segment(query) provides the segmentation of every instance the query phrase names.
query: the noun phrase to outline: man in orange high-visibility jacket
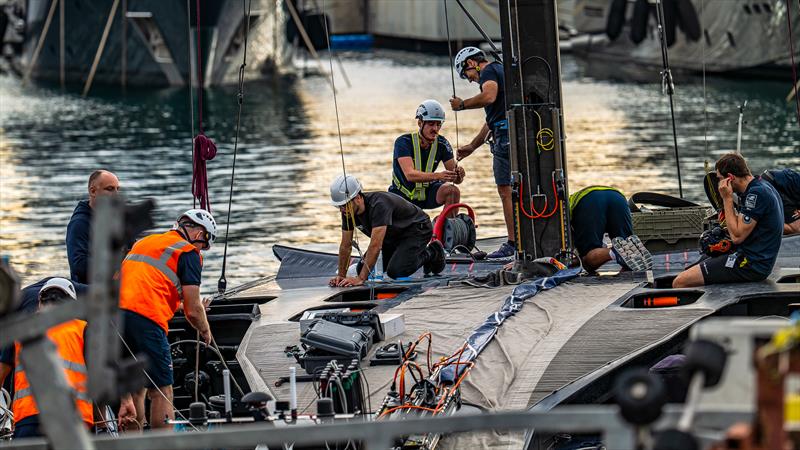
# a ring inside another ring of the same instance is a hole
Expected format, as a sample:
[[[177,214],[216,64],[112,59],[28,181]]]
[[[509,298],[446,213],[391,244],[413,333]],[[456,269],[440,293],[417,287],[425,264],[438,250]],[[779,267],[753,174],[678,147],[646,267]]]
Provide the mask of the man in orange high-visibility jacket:
[[[86,388],[87,372],[84,353],[84,334],[86,327],[86,321],[75,319],[50,328],[46,335],[54,344],[63,367],[64,376],[73,390],[77,411],[88,427],[93,427],[93,405],[88,397]],[[21,344],[15,343],[14,395],[12,406],[15,421],[14,438],[41,436],[39,425],[39,411],[23,366],[20,362]],[[78,300],[72,282],[63,278],[52,278],[44,284],[39,293],[39,312],[59,302]]]
[[[150,235],[136,242],[124,260],[121,269],[120,302],[124,326],[123,331],[124,344],[133,354],[144,353],[148,358],[147,374],[152,384],[146,389],[151,402],[150,423],[153,428],[168,427],[166,419],[174,419],[172,386],[173,382],[172,363],[170,348],[167,340],[168,322],[181,305],[188,321],[199,332],[201,339],[207,343],[211,342],[211,334],[205,311],[205,305],[200,296],[202,261],[200,250],[207,250],[216,238],[217,227],[213,217],[209,212],[201,209],[192,209],[181,215],[171,230],[164,233]],[[133,395],[139,422],[144,420],[144,390]]]

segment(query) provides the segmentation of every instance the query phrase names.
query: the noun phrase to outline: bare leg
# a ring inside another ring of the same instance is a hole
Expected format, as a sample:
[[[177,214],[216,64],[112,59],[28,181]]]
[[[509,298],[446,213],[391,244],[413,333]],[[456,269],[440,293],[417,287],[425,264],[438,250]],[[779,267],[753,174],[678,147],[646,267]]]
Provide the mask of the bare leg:
[[[516,241],[514,234],[513,213],[513,208],[511,195],[512,193],[512,189],[510,185],[498,185],[497,190],[501,200],[503,209],[505,224],[506,224],[508,239],[510,241]]]
[[[611,260],[610,251],[608,248],[598,248],[590,250],[586,255],[582,256],[582,262],[584,269],[590,272],[594,272],[598,268],[607,262]]]
[[[164,397],[154,389],[149,389],[148,392],[151,403],[151,414],[150,423],[152,429],[170,427],[170,425],[165,422],[165,417],[171,420],[174,419],[174,411],[172,406],[173,396],[173,391],[172,386],[159,387],[164,395]],[[164,398],[166,395],[167,399]]]
[[[459,188],[452,184],[443,184],[438,190],[436,195],[436,199],[437,203],[446,206],[460,202],[460,192]],[[451,211],[447,216],[448,218],[456,215],[457,211]]]
[[[693,266],[678,274],[678,275],[673,281],[672,288],[680,288],[702,286],[704,285],[704,280],[699,263],[698,265]]]

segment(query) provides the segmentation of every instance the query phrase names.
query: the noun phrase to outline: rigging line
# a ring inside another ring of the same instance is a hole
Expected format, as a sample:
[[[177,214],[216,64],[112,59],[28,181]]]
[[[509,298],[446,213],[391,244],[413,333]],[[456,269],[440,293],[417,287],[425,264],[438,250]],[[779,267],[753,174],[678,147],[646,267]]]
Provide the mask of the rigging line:
[[[203,124],[202,113],[203,111],[202,104],[203,84],[202,71],[201,44],[200,31],[200,0],[196,0],[196,26],[197,44],[196,48],[197,56],[197,75],[198,83],[197,87],[198,93],[198,123],[199,133],[203,135]]]
[[[336,87],[335,86],[335,77],[333,69],[333,56],[334,52],[331,46],[327,20],[325,20],[325,0],[322,0],[322,7],[324,28],[328,47],[330,71],[330,79],[332,87],[337,125],[337,131],[341,157],[343,174],[346,180],[346,172],[345,161],[343,149],[338,104]],[[346,193],[349,197],[349,192],[347,192],[347,184],[345,181],[345,187]]]
[[[454,68],[453,65],[454,63],[452,51],[451,41],[449,25],[449,17],[447,4],[447,0],[443,0],[444,6],[446,28],[447,38],[447,42],[449,57],[452,88],[453,92],[453,97],[456,97],[455,80]],[[460,148],[459,141],[459,136],[458,113],[457,111],[454,111],[455,124],[456,130],[456,149]]]
[[[674,84],[670,68],[664,26],[664,21],[663,0],[656,0],[656,8],[662,58],[663,70],[661,73],[662,77],[662,89],[665,89],[669,97],[669,101],[673,135],[673,139],[676,162],[676,167],[678,179],[679,193],[680,198],[683,198],[682,181],[679,156],[673,96],[674,94]]]
[[[798,84],[797,66],[795,63],[794,52],[793,33],[792,29],[790,0],[786,0],[787,12],[787,18],[789,33],[789,39],[791,60],[793,77],[793,82],[795,97],[797,124],[800,126],[800,91],[800,84]],[[800,6],[800,1],[797,2]]]
[[[493,41],[483,29],[469,12],[460,0],[455,0],[470,21],[477,30],[483,37],[492,49],[492,55],[498,62],[502,63],[502,60],[500,56],[501,50],[497,48]]]
[[[707,99],[706,76],[706,51],[707,41],[705,38],[706,31],[703,25],[700,26],[703,32],[702,61],[702,72],[703,94],[704,118],[704,145],[705,149],[704,153],[707,157],[709,152],[708,131],[708,114]],[[704,17],[704,10],[705,0],[701,0],[701,18]]]
[[[227,258],[228,239],[232,206],[232,201],[235,178],[235,169],[237,157],[244,93],[244,75],[247,62],[247,50],[252,0],[242,0],[243,16],[243,20],[245,23],[244,36],[243,59],[239,68],[238,79],[238,88],[237,97],[238,109],[236,119],[236,129],[234,141],[233,157],[230,183],[228,208],[226,221],[225,238],[221,274],[218,283],[218,293],[224,293],[227,286],[227,281],[225,277]]]
[[[189,79],[188,88],[189,94],[189,105],[190,119],[191,135],[192,161],[194,161],[194,138],[195,134],[194,111],[194,100],[193,87],[191,81],[193,76],[191,68],[192,54],[192,42],[191,19],[191,0],[186,0],[187,18],[187,33],[188,37],[187,42],[187,60]],[[193,194],[193,208],[196,208],[196,202],[197,198]],[[194,184],[194,178],[191,183]],[[193,179],[194,177],[194,170],[193,172]]]

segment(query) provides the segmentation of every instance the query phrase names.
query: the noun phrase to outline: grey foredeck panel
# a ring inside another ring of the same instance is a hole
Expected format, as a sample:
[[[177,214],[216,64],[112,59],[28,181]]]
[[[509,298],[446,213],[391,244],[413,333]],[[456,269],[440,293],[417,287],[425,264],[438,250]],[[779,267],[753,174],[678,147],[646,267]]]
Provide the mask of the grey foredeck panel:
[[[668,336],[688,326],[697,320],[714,311],[709,309],[657,309],[649,310],[627,309],[613,309],[602,311],[585,323],[560,350],[550,364],[531,395],[528,406],[531,406],[554,391],[575,380],[598,369],[608,363],[643,348],[648,347]]]

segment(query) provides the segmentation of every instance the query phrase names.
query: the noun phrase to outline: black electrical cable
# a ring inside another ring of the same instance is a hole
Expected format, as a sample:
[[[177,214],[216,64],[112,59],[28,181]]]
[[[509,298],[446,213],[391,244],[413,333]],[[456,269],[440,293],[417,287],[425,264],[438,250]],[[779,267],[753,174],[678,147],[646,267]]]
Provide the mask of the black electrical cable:
[[[229,199],[226,223],[225,239],[221,274],[218,283],[218,293],[225,293],[227,282],[225,276],[227,257],[228,240],[232,203],[233,192],[235,177],[235,170],[239,136],[240,134],[240,122],[242,111],[244,92],[244,72],[246,67],[248,38],[250,26],[250,13],[252,4],[252,0],[242,0],[243,14],[243,19],[245,22],[244,37],[243,58],[242,63],[239,68],[238,79],[238,90],[237,94],[238,110],[236,120],[236,129],[234,143],[233,158],[229,194]]]

